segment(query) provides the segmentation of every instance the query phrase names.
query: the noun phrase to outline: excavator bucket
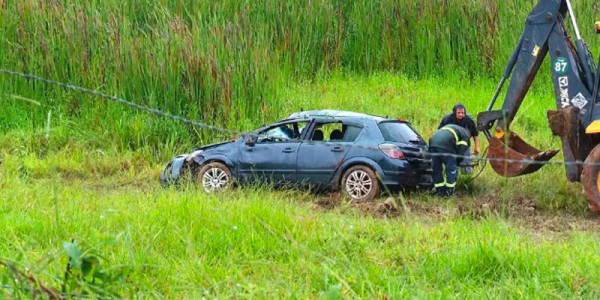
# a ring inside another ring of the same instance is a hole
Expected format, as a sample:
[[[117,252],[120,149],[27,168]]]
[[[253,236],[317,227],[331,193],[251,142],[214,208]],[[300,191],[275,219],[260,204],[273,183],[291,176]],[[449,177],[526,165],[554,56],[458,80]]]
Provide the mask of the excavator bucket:
[[[528,144],[516,134],[511,132],[508,139],[492,137],[489,141],[489,148],[488,157],[491,158],[490,164],[497,174],[507,177],[514,177],[535,172],[543,166],[543,163],[549,160],[557,154],[559,150],[554,150],[542,151]],[[509,143],[505,145],[505,140]],[[525,162],[524,160],[530,161]]]

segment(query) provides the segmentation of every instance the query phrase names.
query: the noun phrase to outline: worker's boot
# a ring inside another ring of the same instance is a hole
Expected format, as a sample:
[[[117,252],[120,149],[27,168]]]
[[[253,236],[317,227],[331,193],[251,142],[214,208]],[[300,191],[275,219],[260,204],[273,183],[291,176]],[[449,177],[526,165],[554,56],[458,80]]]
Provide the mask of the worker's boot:
[[[447,192],[447,188],[444,186],[440,187],[436,187],[436,195],[441,197],[445,197],[445,196]]]
[[[445,193],[444,195],[445,197],[449,197],[453,195],[454,195],[455,192],[455,188],[451,187],[453,188],[446,187],[445,189]]]

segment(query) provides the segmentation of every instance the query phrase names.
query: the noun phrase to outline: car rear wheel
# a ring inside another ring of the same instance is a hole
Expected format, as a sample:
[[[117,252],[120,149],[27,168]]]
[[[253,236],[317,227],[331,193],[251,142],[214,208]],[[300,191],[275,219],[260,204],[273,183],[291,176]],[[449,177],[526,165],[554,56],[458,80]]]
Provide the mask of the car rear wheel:
[[[202,166],[198,173],[198,180],[202,187],[207,193],[216,192],[224,190],[231,188],[232,184],[232,178],[231,173],[228,167],[222,163],[218,162],[212,162]]]
[[[379,194],[381,186],[375,172],[368,167],[360,165],[349,168],[346,172],[345,172],[341,182],[341,192],[352,201],[359,202],[368,201],[374,199]]]

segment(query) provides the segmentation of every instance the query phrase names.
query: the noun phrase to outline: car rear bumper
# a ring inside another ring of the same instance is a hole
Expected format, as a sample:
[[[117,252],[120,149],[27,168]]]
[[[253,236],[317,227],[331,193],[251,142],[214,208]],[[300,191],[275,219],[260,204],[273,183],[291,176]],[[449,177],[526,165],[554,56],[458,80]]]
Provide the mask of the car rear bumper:
[[[433,171],[430,159],[412,159],[410,160],[395,160],[387,163],[381,175],[381,180],[386,186],[421,187],[429,187],[433,184],[432,175]]]
[[[388,186],[403,186],[407,187],[414,186],[429,187],[432,183],[432,177],[430,173],[422,173],[420,172],[411,171],[407,172],[385,172],[381,179],[384,184]]]

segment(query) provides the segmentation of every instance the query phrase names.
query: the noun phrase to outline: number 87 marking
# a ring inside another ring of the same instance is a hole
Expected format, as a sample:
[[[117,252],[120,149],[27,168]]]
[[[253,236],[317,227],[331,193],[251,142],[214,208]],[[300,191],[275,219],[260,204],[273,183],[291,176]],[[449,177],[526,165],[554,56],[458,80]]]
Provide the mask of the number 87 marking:
[[[564,72],[566,71],[567,63],[565,62],[557,62],[555,65],[555,71],[560,72]]]
[[[566,72],[568,69],[568,62],[565,58],[561,57],[560,57],[556,59],[554,63],[554,71],[561,74]]]

